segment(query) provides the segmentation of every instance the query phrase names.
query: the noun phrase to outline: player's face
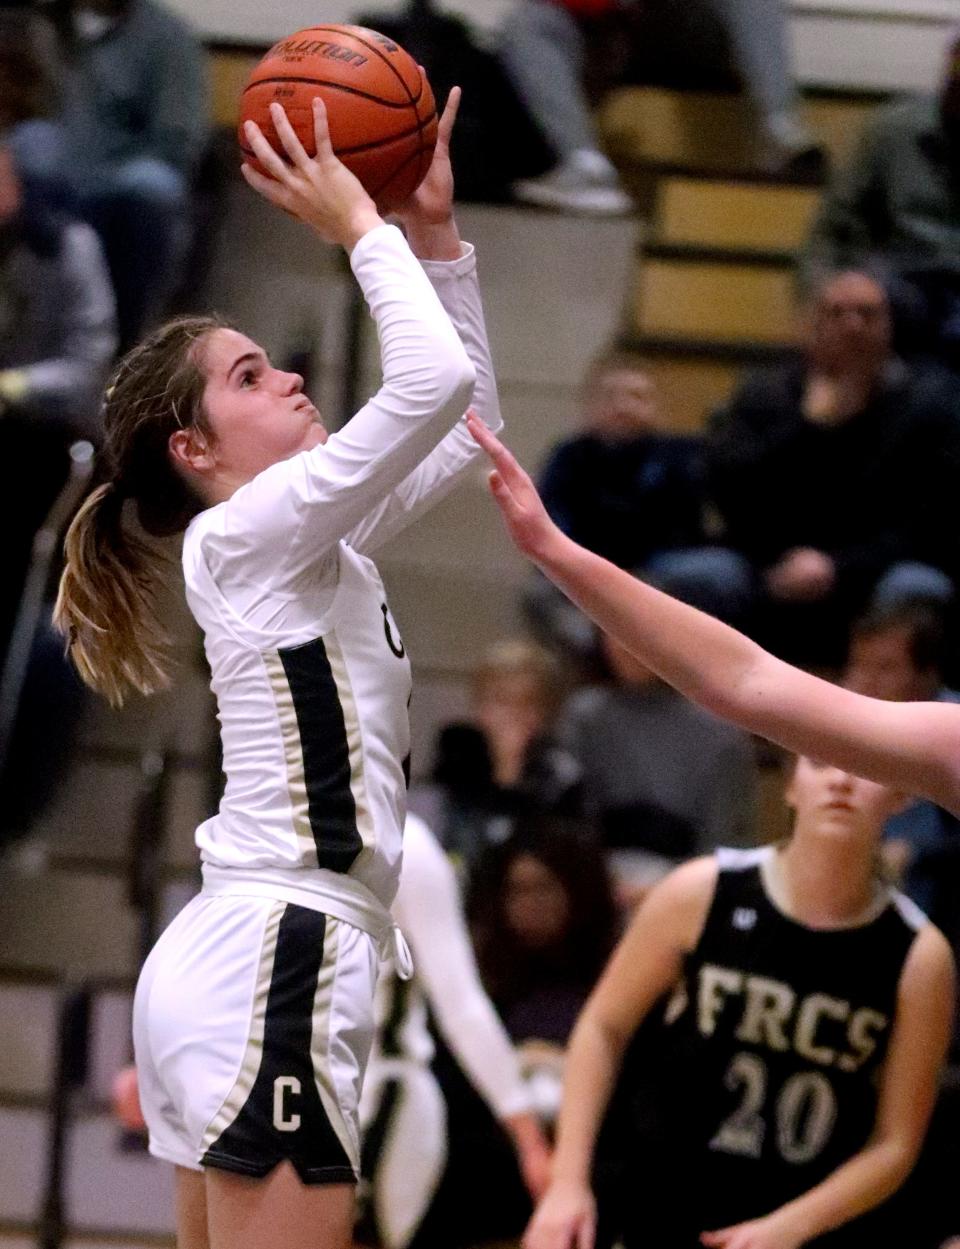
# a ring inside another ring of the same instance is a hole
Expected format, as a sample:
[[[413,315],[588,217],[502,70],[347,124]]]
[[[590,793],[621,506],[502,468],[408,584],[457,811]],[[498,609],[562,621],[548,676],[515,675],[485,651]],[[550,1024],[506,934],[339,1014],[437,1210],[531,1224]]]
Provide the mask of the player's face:
[[[797,829],[875,843],[886,820],[900,808],[901,796],[890,788],[851,774],[831,765],[801,756],[797,761],[794,772],[786,792],[786,801],[795,811]]]
[[[207,417],[215,438],[215,452],[218,470],[240,480],[249,480],[265,468],[325,442],[327,437],[318,412],[303,392],[302,376],[274,368],[261,347],[232,329],[219,329],[210,334],[203,348],[203,366],[208,379],[203,400]]]

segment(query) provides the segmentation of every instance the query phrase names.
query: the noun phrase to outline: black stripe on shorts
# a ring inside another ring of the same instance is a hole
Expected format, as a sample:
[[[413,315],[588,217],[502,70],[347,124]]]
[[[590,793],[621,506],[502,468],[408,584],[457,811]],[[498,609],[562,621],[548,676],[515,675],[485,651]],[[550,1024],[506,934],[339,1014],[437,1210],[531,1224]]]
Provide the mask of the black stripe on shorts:
[[[327,917],[319,912],[287,903],[280,921],[273,969],[268,994],[261,1062],[251,1092],[235,1118],[202,1157],[201,1164],[254,1177],[264,1177],[281,1161],[290,1161],[305,1184],[356,1182],[355,1171],[325,1111],[317,1089],[311,1051],[315,997],[323,956]]]

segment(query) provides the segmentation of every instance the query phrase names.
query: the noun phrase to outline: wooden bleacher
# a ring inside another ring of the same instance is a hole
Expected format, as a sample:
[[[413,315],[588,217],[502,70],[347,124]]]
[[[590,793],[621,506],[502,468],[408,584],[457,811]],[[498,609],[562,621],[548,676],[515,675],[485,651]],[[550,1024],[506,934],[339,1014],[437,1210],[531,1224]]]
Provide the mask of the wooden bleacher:
[[[757,172],[749,110],[740,97],[702,92],[673,92],[657,88],[622,88],[611,95],[598,115],[604,142],[642,206],[649,224],[639,249],[633,295],[621,342],[659,382],[671,425],[686,432],[701,429],[705,416],[728,396],[742,368],[765,360],[793,342],[796,324],[795,260],[817,210],[821,187]],[[809,92],[803,105],[808,125],[834,167],[847,160],[867,117],[884,97],[878,93]]]

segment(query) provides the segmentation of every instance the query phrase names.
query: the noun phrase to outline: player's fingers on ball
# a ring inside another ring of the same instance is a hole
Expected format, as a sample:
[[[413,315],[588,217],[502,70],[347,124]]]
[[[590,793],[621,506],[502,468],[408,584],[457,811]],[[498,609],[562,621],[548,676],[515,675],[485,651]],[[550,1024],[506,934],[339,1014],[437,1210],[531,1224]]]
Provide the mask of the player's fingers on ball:
[[[267,176],[252,167],[247,162],[241,165],[241,173],[250,186],[272,202],[286,206],[289,196],[287,189],[273,177]]]
[[[455,124],[462,96],[462,92],[460,86],[454,86],[449,93],[438,127],[438,143],[448,144]]]
[[[310,160],[283,107],[277,101],[270,104],[271,117],[277,134],[285,150],[293,163],[301,169],[306,167]]]
[[[316,148],[318,158],[327,160],[335,157],[329,131],[329,122],[326,107],[322,98],[318,96],[313,98],[312,103]]]
[[[248,120],[244,127],[247,140],[258,161],[269,173],[273,178],[282,181],[288,176],[289,170],[283,160],[270,144],[256,123]]]

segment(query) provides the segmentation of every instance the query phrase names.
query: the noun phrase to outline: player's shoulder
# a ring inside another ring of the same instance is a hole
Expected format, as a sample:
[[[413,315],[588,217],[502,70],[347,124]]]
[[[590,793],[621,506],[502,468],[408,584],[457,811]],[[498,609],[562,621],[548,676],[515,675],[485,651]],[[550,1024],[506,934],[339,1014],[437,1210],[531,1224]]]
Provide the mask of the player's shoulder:
[[[733,847],[719,846],[714,853],[718,872],[733,874],[751,872],[759,869],[773,857],[776,851],[775,846],[769,844],[755,847]]]
[[[716,854],[694,858],[673,869],[651,890],[647,900],[661,907],[671,907],[676,906],[697,908],[705,903],[708,907],[715,893],[718,877],[718,862]]]
[[[774,846],[761,846],[750,848],[718,847],[713,853],[692,859],[676,868],[665,877],[658,888],[665,889],[673,896],[700,900],[714,897],[721,875],[742,874],[758,870],[774,854]]]
[[[688,951],[695,947],[703,930],[715,896],[718,877],[718,862],[715,855],[694,858],[674,869],[653,888],[640,909],[647,927],[652,924],[672,934],[678,946]]]
[[[907,976],[919,963],[932,968],[954,968],[955,960],[951,944],[941,929],[909,900],[901,895],[897,895],[896,907],[914,934],[903,970]]]
[[[905,1008],[911,1003],[922,1013],[928,1012],[934,1003],[955,1000],[957,973],[955,956],[947,938],[935,924],[927,919],[916,933],[907,952],[901,971],[898,984],[898,1003]]]

